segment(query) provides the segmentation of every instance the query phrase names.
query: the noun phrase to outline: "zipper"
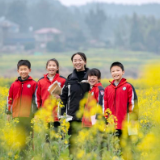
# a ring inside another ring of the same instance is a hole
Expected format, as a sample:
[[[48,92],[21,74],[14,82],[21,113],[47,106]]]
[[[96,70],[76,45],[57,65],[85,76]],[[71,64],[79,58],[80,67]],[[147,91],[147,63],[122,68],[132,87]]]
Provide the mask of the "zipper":
[[[19,113],[20,115],[21,106],[21,102],[23,89],[23,84],[22,82],[22,86],[20,99],[20,108]]]
[[[115,94],[114,103],[115,115],[116,113],[116,92],[117,88],[115,88]]]
[[[67,102],[68,106],[68,111],[70,108],[70,102],[71,96],[70,98],[71,94],[71,86],[72,85],[68,84],[68,104]]]

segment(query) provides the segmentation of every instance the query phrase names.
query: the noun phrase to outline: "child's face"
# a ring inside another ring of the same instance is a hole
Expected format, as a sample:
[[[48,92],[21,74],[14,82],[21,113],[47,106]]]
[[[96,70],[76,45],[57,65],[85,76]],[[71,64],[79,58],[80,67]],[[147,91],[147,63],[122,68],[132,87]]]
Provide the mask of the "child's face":
[[[57,65],[54,61],[49,61],[49,62],[46,69],[47,69],[48,75],[50,76],[54,76],[58,70],[59,69]]]
[[[124,71],[122,71],[122,69],[118,66],[113,66],[111,69],[111,74],[114,80],[116,80],[118,82],[121,80],[124,73]]]
[[[88,76],[88,81],[91,86],[93,86],[99,82],[99,80],[97,76]]]
[[[21,65],[17,71],[19,74],[22,80],[28,79],[26,78],[28,77],[30,72],[31,72],[31,68],[30,70],[27,66],[23,65],[22,66]]]
[[[86,63],[82,58],[81,56],[77,54],[77,56],[76,54],[73,58],[73,62],[72,62],[74,67],[77,71],[81,71],[85,70],[85,67],[84,67]]]

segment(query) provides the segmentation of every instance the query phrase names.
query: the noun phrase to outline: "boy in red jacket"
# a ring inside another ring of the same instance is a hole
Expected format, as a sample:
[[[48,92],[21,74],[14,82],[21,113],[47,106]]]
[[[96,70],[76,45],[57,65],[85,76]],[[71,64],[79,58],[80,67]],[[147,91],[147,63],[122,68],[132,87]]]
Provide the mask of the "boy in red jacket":
[[[109,108],[114,116],[116,116],[117,120],[117,126],[116,128],[118,137],[120,137],[122,133],[123,126],[122,125],[123,121],[126,120],[127,116],[133,120],[138,119],[138,101],[136,93],[134,87],[129,83],[128,83],[126,79],[122,77],[124,73],[124,66],[119,62],[115,62],[111,64],[110,70],[111,74],[114,80],[111,83],[110,81],[111,84],[105,88],[104,99],[104,103],[105,111]]]
[[[9,88],[9,93],[7,101],[7,110],[6,108],[7,118],[9,122],[12,114],[12,118],[18,118],[20,123],[16,124],[16,127],[21,129],[21,131],[25,133],[26,137],[25,138],[29,136],[32,131],[31,122],[31,118],[32,120],[35,111],[36,105],[34,105],[34,95],[37,83],[29,75],[29,74],[31,71],[31,65],[29,61],[27,60],[20,60],[17,65],[17,70],[19,74],[20,75],[16,81],[12,83],[10,89]]]
[[[85,116],[85,112],[90,113],[92,107],[97,107],[95,106],[91,106],[89,105],[92,100],[96,100],[97,104],[101,105],[102,107],[103,112],[104,112],[103,103],[104,89],[100,81],[101,77],[101,72],[97,69],[93,68],[88,71],[88,81],[91,87],[89,92],[88,94],[88,98],[87,103],[85,107],[84,114],[82,119],[82,123],[83,127],[91,127],[94,123],[95,125],[96,119],[96,115],[94,115],[87,117]]]

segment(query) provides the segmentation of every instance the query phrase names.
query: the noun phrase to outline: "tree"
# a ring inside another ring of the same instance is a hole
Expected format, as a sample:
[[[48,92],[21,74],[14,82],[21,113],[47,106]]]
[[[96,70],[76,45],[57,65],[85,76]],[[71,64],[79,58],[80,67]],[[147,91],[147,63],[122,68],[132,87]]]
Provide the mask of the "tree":
[[[40,0],[31,7],[29,15],[30,19],[31,22],[30,22],[33,27],[34,25],[35,30],[36,29],[47,27],[51,27],[52,21],[54,21],[54,19],[52,19],[52,15],[54,12],[54,10],[52,10],[52,6],[48,0]]]
[[[136,50],[143,50],[144,48],[143,44],[144,46],[143,32],[141,28],[141,22],[136,13],[134,13],[132,19],[131,26],[130,41],[130,45],[131,49]]]
[[[28,30],[28,15],[27,15],[28,13],[27,12],[28,10],[26,1],[16,0],[13,1],[9,4],[6,17],[10,20],[18,24],[19,24],[20,28],[20,31],[24,31]]]
[[[90,32],[93,38],[97,40],[99,40],[104,24],[105,23],[107,18],[103,10],[102,10],[97,7],[96,10],[97,11],[91,10],[90,11],[86,17],[86,19],[85,20],[87,25],[90,30]]]
[[[5,1],[4,0],[0,0],[0,17],[3,16],[5,16],[6,12],[6,10],[7,6]]]

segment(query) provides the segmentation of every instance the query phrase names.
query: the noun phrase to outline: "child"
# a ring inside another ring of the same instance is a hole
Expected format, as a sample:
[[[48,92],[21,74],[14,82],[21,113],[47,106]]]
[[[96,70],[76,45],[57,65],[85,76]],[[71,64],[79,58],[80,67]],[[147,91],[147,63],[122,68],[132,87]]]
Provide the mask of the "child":
[[[48,73],[44,75],[45,76],[38,80],[38,86],[36,90],[36,103],[38,108],[43,107],[44,107],[45,102],[50,96],[51,95],[48,90],[51,85],[56,81],[58,82],[61,88],[62,88],[66,80],[65,78],[59,75],[59,65],[58,61],[54,58],[49,60],[48,60],[46,64],[46,69]],[[56,129],[59,125],[60,125],[59,120],[57,113],[57,106],[55,106],[53,112],[54,122],[53,124]],[[59,95],[56,95],[56,98],[59,98]],[[49,124],[50,126],[50,123]]]
[[[82,125],[85,127],[90,127],[94,124],[96,120],[96,116],[94,115],[87,117],[85,116],[85,112],[90,112],[92,106],[89,106],[89,102],[93,101],[91,100],[96,100],[97,103],[103,107],[103,102],[104,89],[101,83],[100,82],[101,76],[101,72],[97,69],[94,68],[88,71],[88,81],[91,87],[89,93],[88,98],[88,102],[85,107],[84,114],[82,120]],[[101,109],[105,110],[103,108]],[[96,107],[95,105],[94,107]]]
[[[33,117],[34,107],[33,103],[36,86],[37,83],[29,76],[29,74],[31,71],[31,65],[29,61],[27,60],[20,60],[17,65],[17,70],[19,74],[20,75],[16,81],[12,83],[10,88],[8,97],[6,113],[7,113],[7,118],[9,121],[12,114],[12,118],[19,118],[19,122],[16,126],[22,130],[26,135],[26,137],[25,138],[30,135],[30,133],[32,130],[31,124],[31,120]]]
[[[128,116],[130,115],[130,118],[134,119],[134,120],[138,118],[138,102],[136,93],[134,88],[130,83],[129,84],[125,78],[122,78],[124,73],[124,66],[119,62],[115,62],[111,64],[110,69],[111,74],[114,80],[111,82],[110,82],[111,84],[105,88],[104,99],[104,103],[105,111],[109,108],[114,116],[116,116],[117,120],[117,126],[116,128],[117,132],[117,136],[120,137],[122,133],[122,124],[125,119],[126,119],[127,113],[129,113]]]

